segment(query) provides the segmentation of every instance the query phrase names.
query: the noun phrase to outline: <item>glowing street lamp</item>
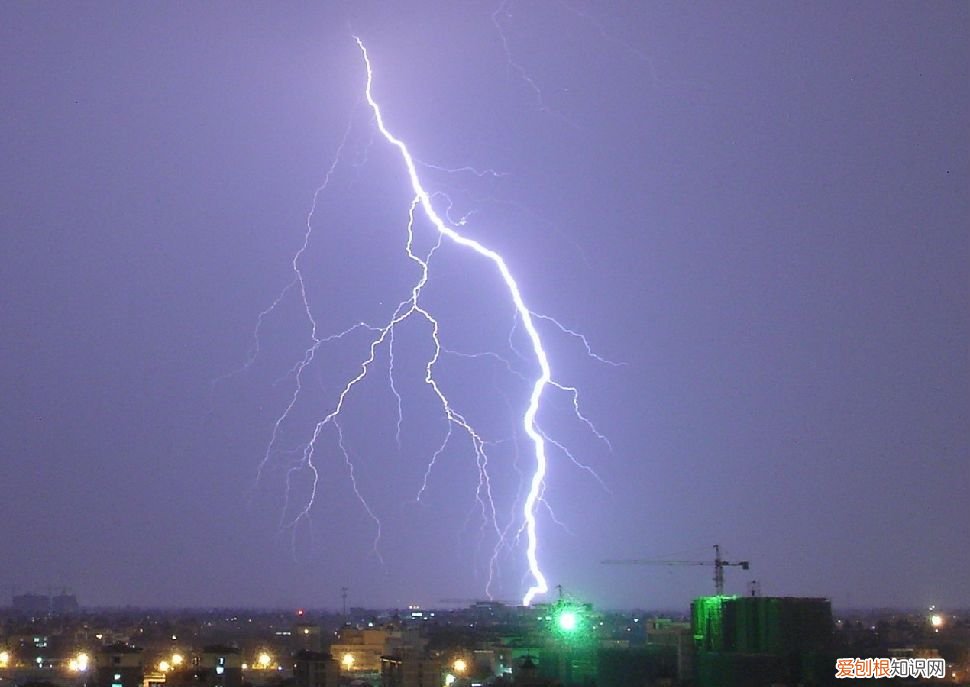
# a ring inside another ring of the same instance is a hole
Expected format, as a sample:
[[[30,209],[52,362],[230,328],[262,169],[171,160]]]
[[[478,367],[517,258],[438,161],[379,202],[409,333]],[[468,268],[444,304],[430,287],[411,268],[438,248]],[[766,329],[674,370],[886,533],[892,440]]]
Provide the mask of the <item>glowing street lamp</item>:
[[[272,664],[273,660],[272,656],[267,652],[263,651],[258,654],[256,662],[256,667],[262,670],[266,670],[270,668]]]
[[[345,670],[351,670],[354,664],[355,660],[351,653],[345,653],[342,658],[341,662]]]
[[[455,672],[456,673],[460,674],[464,673],[467,669],[467,662],[462,658],[458,658],[453,662],[452,666]]]
[[[172,666],[177,667],[182,665],[184,661],[184,657],[180,654],[176,653],[171,656],[171,662]]]
[[[89,668],[90,658],[86,652],[79,652],[77,655],[69,659],[68,668],[70,672],[87,672],[88,668]]]
[[[164,673],[170,671],[172,667],[168,660],[162,660],[158,665],[159,670]]]
[[[4,669],[9,667],[11,659],[10,652],[6,650],[2,650],[0,653],[0,669]]]

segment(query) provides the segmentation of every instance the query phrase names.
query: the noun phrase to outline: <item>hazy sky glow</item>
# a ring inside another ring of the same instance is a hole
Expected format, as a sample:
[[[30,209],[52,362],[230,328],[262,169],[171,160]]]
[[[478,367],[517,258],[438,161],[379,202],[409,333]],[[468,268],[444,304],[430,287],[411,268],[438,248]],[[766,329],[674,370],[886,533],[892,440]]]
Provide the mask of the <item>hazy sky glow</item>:
[[[294,369],[316,337],[389,321],[422,272],[407,250],[411,185],[399,151],[382,139],[364,99],[366,74],[354,33],[366,44],[386,126],[408,144],[436,210],[466,236],[503,255],[529,307],[585,334],[595,352],[624,366],[605,365],[547,319],[536,320],[557,382],[580,389],[581,410],[612,447],[573,414],[570,392],[547,390],[537,421],[588,470],[550,444],[548,477],[537,515],[538,555],[549,582],[604,607],[681,607],[713,587],[708,568],[602,567],[601,558],[710,558],[714,542],[753,568],[726,572],[729,592],[756,578],[765,594],[826,595],[837,605],[970,606],[970,412],[970,53],[967,3],[678,4],[494,1],[433,3],[0,5],[2,164],[0,254],[0,511],[5,583],[26,590],[70,586],[84,604],[338,606],[343,585],[352,604],[380,606],[482,598],[491,568],[495,597],[516,601],[528,587],[524,537],[515,540],[535,456],[521,420],[539,368],[495,264],[445,239],[431,257],[420,302],[440,324],[436,381],[486,443],[491,496],[481,505],[480,464],[467,434],[456,430],[429,473],[427,465],[449,430],[440,401],[423,379],[435,348],[428,319],[416,316],[395,327],[393,388],[387,344],[377,348],[369,372],[316,443],[317,495],[303,519],[313,480],[300,466],[307,440],[367,356],[373,333],[361,328],[317,347],[294,398]],[[419,211],[413,223],[413,253],[426,259],[439,235]],[[291,281],[312,208],[310,237],[299,259],[310,316]],[[497,529],[509,537],[491,565]],[[352,459],[358,499],[339,440]]]

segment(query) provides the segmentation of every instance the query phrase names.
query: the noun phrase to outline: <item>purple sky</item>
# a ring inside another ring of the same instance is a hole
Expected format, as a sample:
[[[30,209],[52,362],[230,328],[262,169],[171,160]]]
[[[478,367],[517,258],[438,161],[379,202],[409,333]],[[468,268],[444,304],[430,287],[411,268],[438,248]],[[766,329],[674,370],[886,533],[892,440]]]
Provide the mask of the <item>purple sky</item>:
[[[0,186],[0,537],[5,562],[0,582],[27,591],[65,584],[86,604],[339,606],[341,585],[355,604],[390,605],[482,597],[495,538],[474,502],[478,472],[468,440],[456,435],[431,473],[420,504],[414,499],[447,426],[422,377],[431,347],[426,322],[408,322],[395,333],[395,385],[404,399],[400,446],[385,347],[379,350],[370,378],[350,395],[341,423],[361,494],[383,523],[377,560],[374,523],[356,497],[331,427],[316,446],[321,481],[310,520],[285,529],[308,494],[308,472],[292,473],[290,505],[284,503],[286,472],[367,351],[362,332],[321,347],[258,483],[257,473],[276,421],[294,393],[292,370],[310,343],[310,325],[293,290],[262,323],[259,354],[245,371],[258,317],[289,283],[313,196],[352,124],[330,185],[318,200],[311,241],[300,262],[320,337],[388,318],[417,275],[404,250],[410,195],[400,157],[379,138],[363,105],[364,67],[350,31],[367,43],[387,124],[424,163],[502,171],[500,178],[420,168],[423,178],[470,235],[505,255],[530,307],[586,334],[596,353],[627,364],[617,369],[588,358],[578,340],[541,325],[557,379],[580,388],[583,412],[612,443],[612,452],[571,415],[568,394],[550,391],[539,417],[544,429],[599,475],[603,485],[553,447],[540,525],[540,559],[550,582],[600,606],[682,607],[713,588],[708,568],[602,567],[603,558],[709,559],[714,542],[753,569],[727,572],[729,592],[757,578],[765,594],[823,595],[845,605],[970,606],[970,352],[970,245],[970,7],[965,3],[534,3],[492,2],[284,4],[3,3],[0,8],[2,182]],[[533,456],[518,423],[530,387],[494,359],[442,355],[437,380],[488,442],[495,507],[513,534]],[[520,327],[509,342],[514,312],[493,267],[447,241],[434,257],[423,303],[438,316],[443,346],[463,353],[495,352],[528,377],[537,371]],[[499,557],[496,597],[514,600],[527,588],[522,541],[511,541]],[[419,217],[415,248],[427,251],[433,232]]]

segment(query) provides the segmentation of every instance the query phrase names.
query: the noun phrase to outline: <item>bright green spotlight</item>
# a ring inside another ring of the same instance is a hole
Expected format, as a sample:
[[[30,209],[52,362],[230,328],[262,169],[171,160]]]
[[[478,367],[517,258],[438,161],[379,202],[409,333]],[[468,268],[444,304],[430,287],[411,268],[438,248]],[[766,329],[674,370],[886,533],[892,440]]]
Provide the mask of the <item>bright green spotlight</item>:
[[[557,617],[558,628],[564,632],[572,632],[576,630],[578,626],[578,616],[573,610],[564,610]]]

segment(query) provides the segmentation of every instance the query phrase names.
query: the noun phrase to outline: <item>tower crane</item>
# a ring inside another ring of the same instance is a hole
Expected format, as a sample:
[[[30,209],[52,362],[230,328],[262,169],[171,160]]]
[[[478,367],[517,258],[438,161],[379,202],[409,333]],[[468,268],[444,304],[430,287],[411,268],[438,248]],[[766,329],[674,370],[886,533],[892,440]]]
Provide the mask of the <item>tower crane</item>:
[[[749,561],[739,561],[733,562],[722,559],[719,545],[714,545],[715,555],[714,561],[653,560],[645,559],[614,559],[600,561],[605,565],[675,565],[714,566],[714,581],[716,595],[721,596],[724,592],[724,567],[729,566],[737,566],[744,570],[748,570],[750,565]]]

